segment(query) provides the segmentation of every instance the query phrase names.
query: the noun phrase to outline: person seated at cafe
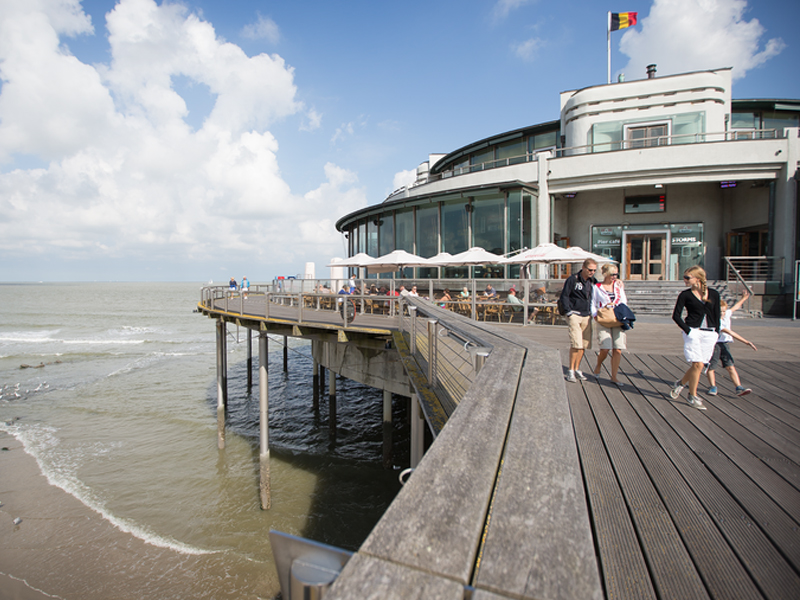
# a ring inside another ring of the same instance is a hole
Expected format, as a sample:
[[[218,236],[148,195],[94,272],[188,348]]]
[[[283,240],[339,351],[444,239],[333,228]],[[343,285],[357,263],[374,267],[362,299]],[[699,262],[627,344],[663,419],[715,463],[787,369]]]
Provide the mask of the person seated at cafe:
[[[467,299],[471,296],[469,290],[465,285],[459,295],[462,299]]]
[[[536,289],[531,292],[531,303],[536,304],[545,304],[549,302],[546,295],[546,291],[545,287],[541,287]],[[542,306],[534,306],[529,317],[529,322],[535,319],[536,315],[542,311]]]
[[[512,310],[515,312],[522,310],[523,306],[523,302],[517,297],[516,293],[516,289],[513,285],[509,290],[508,294],[507,301],[511,306]]]
[[[497,293],[496,291],[491,284],[487,284],[487,285],[484,292],[484,296],[488,298],[495,299],[497,298]]]
[[[368,293],[370,295],[378,295],[378,290],[376,285],[375,284],[371,284],[369,288]]]
[[[449,289],[446,288],[443,292],[441,297],[438,301],[440,307],[445,308],[449,308],[449,304],[452,300]]]

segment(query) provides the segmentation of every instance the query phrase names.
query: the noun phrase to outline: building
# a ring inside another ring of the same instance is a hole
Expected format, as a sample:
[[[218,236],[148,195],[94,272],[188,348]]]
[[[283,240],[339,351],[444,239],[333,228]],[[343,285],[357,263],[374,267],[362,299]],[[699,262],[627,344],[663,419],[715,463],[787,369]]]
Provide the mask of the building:
[[[620,261],[622,277],[631,280],[679,280],[685,267],[701,263],[713,280],[725,277],[726,257],[776,256],[768,278],[785,282],[779,293],[788,292],[798,248],[798,162],[800,158],[800,100],[731,100],[731,70],[727,68],[657,78],[652,64],[646,79],[594,86],[560,94],[560,119],[495,135],[443,155],[433,155],[418,167],[416,183],[393,193],[382,202],[342,217],[335,226],[347,237],[350,256],[363,251],[374,257],[401,248],[428,258],[442,251],[454,254],[476,245],[502,255],[547,241],[582,247]],[[417,277],[468,277],[467,268],[417,269]],[[518,277],[518,267],[493,268],[493,276]],[[487,274],[479,267],[473,276]]]

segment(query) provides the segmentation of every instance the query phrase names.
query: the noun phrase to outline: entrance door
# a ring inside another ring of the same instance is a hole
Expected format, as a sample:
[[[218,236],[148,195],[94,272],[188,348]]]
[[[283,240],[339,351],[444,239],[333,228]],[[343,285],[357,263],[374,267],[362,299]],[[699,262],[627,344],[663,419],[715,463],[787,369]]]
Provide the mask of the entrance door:
[[[627,254],[626,278],[630,280],[664,280],[666,273],[666,234],[646,234],[634,235],[628,234],[627,239],[626,256]]]

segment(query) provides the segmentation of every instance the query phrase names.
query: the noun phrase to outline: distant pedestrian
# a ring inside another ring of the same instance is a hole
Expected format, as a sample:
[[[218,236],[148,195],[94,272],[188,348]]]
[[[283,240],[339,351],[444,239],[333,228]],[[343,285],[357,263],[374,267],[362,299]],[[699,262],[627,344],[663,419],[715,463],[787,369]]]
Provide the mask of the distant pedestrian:
[[[734,360],[729,349],[729,344],[736,339],[756,350],[756,346],[738,334],[732,331],[731,326],[732,313],[739,309],[749,296],[749,292],[745,291],[744,296],[729,309],[724,299],[720,301],[721,314],[720,325],[720,335],[715,347],[713,355],[708,367],[707,375],[709,383],[708,394],[715,397],[718,393],[715,378],[715,366],[721,362],[723,368],[728,371],[730,377],[735,386],[735,391],[738,396],[748,395],[752,390],[741,385],[740,379],[734,364]]]
[[[244,276],[242,281],[241,288],[242,296],[246,299],[249,291],[249,287],[250,285],[248,280],[246,276]]]
[[[684,355],[690,366],[681,379],[675,382],[670,393],[671,399],[677,399],[685,386],[689,387],[688,404],[702,411],[706,408],[697,394],[697,388],[704,365],[710,361],[719,335],[720,323],[720,297],[716,290],[708,288],[705,270],[698,266],[687,268],[683,277],[684,283],[691,286],[679,294],[673,313],[672,318],[683,331],[684,345]],[[684,309],[687,317],[683,318]]]
[[[561,292],[561,303],[564,309],[568,326],[570,343],[569,370],[566,380],[572,382],[586,379],[579,367],[586,349],[591,349],[592,336],[591,317],[591,303],[593,288],[597,281],[594,277],[598,265],[593,259],[588,259],[583,262],[581,270],[567,278]]]
[[[238,288],[237,283],[234,277],[231,277],[229,281],[229,296],[232,297],[237,290]]]
[[[597,327],[597,337],[600,349],[594,374],[599,377],[602,364],[607,356],[611,351],[611,381],[619,387],[623,385],[618,379],[618,371],[621,360],[622,350],[626,350],[626,334],[622,327],[607,328],[596,320],[598,312],[603,307],[614,307],[620,304],[627,304],[623,283],[618,277],[618,267],[612,263],[607,263],[600,267],[604,280],[594,285],[591,311]]]

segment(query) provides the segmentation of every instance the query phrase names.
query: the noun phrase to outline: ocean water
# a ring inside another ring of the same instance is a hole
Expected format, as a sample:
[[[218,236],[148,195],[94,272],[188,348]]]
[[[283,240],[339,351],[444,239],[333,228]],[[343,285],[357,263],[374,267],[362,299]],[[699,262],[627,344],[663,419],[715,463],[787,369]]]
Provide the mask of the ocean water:
[[[133,537],[146,543],[130,563],[108,566],[125,572],[127,582],[109,594],[102,581],[81,581],[80,572],[62,582],[42,576],[43,588],[49,595],[80,598],[273,598],[279,590],[267,532],[272,528],[355,551],[399,490],[398,471],[408,465],[407,403],[400,397],[394,397],[394,470],[382,469],[382,392],[337,378],[337,432],[333,437],[328,426],[328,402],[325,396],[317,413],[312,408],[310,345],[289,337],[289,372],[283,372],[282,337],[270,338],[269,397],[272,510],[260,511],[258,494],[258,347],[253,335],[253,390],[246,389],[246,330],[228,325],[229,423],[225,450],[217,450],[214,321],[194,312],[202,285],[189,283],[0,284],[0,430],[15,436],[36,460],[49,482],[73,496],[120,532],[119,540]],[[190,573],[191,589],[175,584],[181,573]],[[176,564],[175,576],[163,576],[163,564]],[[109,551],[109,560],[126,562]]]

